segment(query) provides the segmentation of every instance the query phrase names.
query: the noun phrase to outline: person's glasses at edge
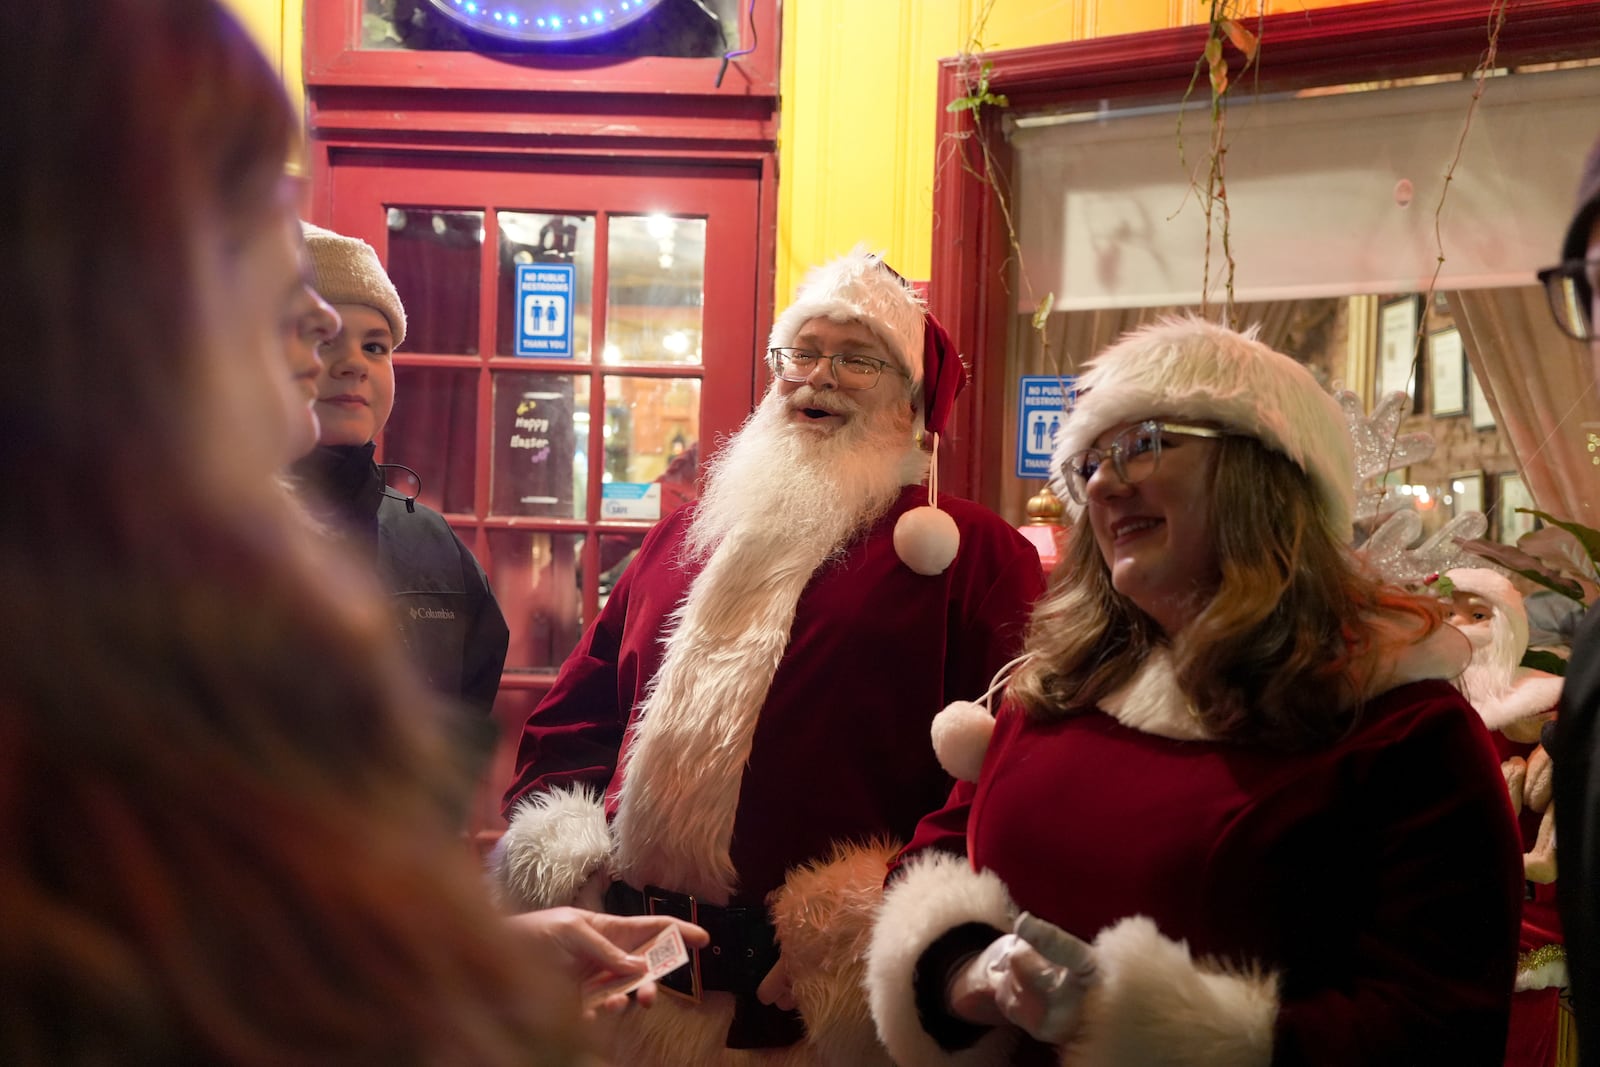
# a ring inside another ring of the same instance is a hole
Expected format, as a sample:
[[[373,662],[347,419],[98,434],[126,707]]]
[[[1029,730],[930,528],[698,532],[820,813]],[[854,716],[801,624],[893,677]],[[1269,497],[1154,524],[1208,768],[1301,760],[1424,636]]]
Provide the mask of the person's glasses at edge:
[[[1560,264],[1540,270],[1536,275],[1546,291],[1551,311],[1559,328],[1570,337],[1580,341],[1590,341],[1596,339],[1592,311],[1593,284],[1590,271],[1600,271],[1600,263],[1593,263],[1582,260],[1568,260]]]
[[[1074,501],[1081,505],[1088,503],[1088,484],[1108,456],[1117,475],[1126,484],[1134,484],[1146,478],[1156,470],[1163,445],[1163,438],[1169,436],[1185,436],[1201,438],[1220,438],[1232,435],[1228,431],[1205,427],[1148,419],[1131,427],[1116,436],[1106,449],[1088,448],[1068,457],[1062,467],[1062,477]]]
[[[828,355],[803,349],[787,347],[776,347],[768,350],[767,357],[772,371],[782,380],[792,382],[804,382],[810,377],[819,360],[826,360],[831,363],[833,375],[843,388],[870,389],[886,368],[909,378],[909,374],[891,362],[869,356],[846,353]]]

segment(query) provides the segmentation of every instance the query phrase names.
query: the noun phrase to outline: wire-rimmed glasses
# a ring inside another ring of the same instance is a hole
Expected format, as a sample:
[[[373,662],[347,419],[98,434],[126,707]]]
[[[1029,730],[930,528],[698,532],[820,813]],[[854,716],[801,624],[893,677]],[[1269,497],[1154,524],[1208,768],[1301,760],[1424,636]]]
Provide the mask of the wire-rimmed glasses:
[[[1088,503],[1088,483],[1108,457],[1118,477],[1127,484],[1134,484],[1150,476],[1158,467],[1164,436],[1187,436],[1201,438],[1219,438],[1231,436],[1231,432],[1212,428],[1147,419],[1123,431],[1104,449],[1094,448],[1084,449],[1066,458],[1060,470],[1060,476],[1073,500],[1081,506]]]
[[[1560,329],[1569,336],[1580,341],[1590,341],[1595,339],[1593,316],[1593,289],[1589,272],[1597,267],[1583,260],[1569,260],[1538,272],[1537,277],[1545,289],[1552,313]]]
[[[844,353],[828,355],[804,349],[788,347],[776,347],[767,350],[768,363],[774,374],[784,381],[801,382],[807,381],[821,359],[831,362],[833,374],[841,387],[853,389],[871,389],[886,368],[910,378],[905,372],[889,361],[865,355]]]

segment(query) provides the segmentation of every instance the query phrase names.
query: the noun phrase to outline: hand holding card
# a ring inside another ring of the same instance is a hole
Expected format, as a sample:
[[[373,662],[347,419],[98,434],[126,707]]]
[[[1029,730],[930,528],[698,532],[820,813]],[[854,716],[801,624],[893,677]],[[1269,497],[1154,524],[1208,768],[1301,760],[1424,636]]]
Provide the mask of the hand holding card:
[[[632,975],[605,974],[596,976],[585,982],[583,988],[583,1006],[585,1011],[592,1011],[609,998],[631,993],[646,982],[661,978],[689,962],[688,951],[678,927],[674,925],[663,930],[632,955],[644,958],[646,968],[643,973]]]

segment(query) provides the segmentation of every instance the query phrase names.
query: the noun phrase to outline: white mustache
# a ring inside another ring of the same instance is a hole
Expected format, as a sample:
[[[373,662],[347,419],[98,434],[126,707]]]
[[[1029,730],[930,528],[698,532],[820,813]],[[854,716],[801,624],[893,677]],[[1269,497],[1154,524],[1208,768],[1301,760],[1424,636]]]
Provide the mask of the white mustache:
[[[824,392],[808,385],[802,385],[787,397],[786,405],[791,410],[800,410],[808,408],[820,409],[835,414],[855,414],[858,410],[857,405],[852,401],[833,392]]]

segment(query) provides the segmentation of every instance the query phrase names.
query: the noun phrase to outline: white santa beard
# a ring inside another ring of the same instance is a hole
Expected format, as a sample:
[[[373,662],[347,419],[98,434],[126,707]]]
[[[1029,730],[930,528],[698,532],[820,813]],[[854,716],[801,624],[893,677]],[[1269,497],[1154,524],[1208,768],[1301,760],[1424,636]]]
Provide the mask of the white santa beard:
[[[636,885],[656,883],[723,904],[739,885],[729,852],[741,781],[758,717],[788,642],[798,600],[814,571],[889,508],[906,482],[918,480],[926,464],[911,439],[909,419],[886,409],[873,418],[852,418],[831,434],[817,434],[787,420],[792,403],[813,402],[801,389],[786,398],[772,393],[714,462],[690,535],[690,550],[710,557],[667,626],[664,652],[623,759],[624,773],[615,822],[617,874]]]
[[[737,531],[743,551],[781,551],[784,545],[802,542],[823,549],[819,560],[831,556],[887,511],[905,485],[922,481],[929,461],[912,440],[909,415],[896,408],[882,408],[865,417],[850,399],[822,399],[807,385],[786,396],[772,391],[711,464],[686,544],[691,557],[703,558]],[[831,433],[816,432],[791,420],[793,409],[817,403],[846,410],[853,416]]]
[[[1474,706],[1503,697],[1512,687],[1525,647],[1518,639],[1502,609],[1497,608],[1493,618],[1471,625],[1458,627],[1467,637],[1473,648],[1471,661],[1458,680],[1457,686]]]
[[[1455,685],[1473,706],[1485,705],[1505,695],[1511,687],[1513,672],[1496,663],[1480,663],[1475,660],[1463,672]]]

